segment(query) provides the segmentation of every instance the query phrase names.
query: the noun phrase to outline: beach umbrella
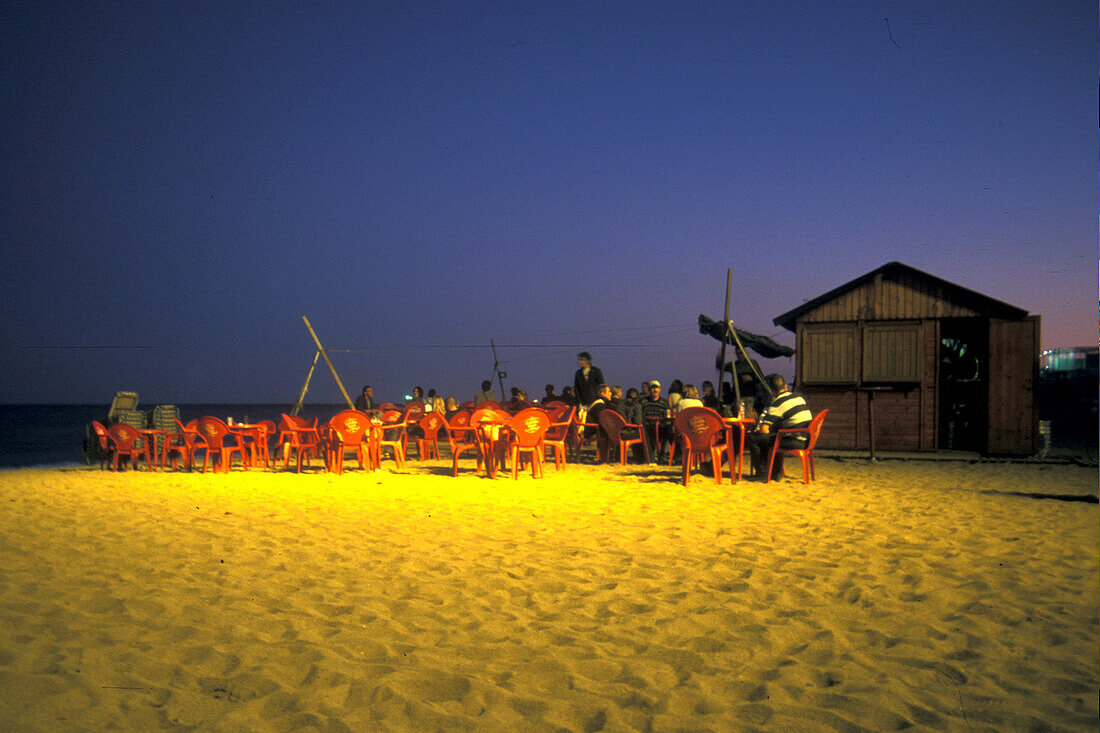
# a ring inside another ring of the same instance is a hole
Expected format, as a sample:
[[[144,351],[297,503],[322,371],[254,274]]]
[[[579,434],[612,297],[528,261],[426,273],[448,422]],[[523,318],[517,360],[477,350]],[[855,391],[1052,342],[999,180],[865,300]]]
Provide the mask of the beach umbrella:
[[[794,348],[782,345],[768,337],[760,335],[735,327],[732,321],[715,321],[700,313],[698,319],[699,331],[727,344],[735,345],[747,349],[751,349],[764,358],[791,357],[795,352]]]

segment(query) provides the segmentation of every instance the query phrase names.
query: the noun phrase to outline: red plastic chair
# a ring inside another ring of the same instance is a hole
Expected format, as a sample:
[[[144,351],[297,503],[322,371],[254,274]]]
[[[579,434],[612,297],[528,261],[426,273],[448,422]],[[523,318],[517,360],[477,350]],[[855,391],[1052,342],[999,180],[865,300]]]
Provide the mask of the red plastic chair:
[[[506,444],[501,445],[501,450],[505,450],[510,454],[513,480],[517,479],[520,457],[526,455],[531,457],[533,477],[542,477],[542,461],[544,452],[543,437],[550,424],[550,418],[546,411],[540,408],[527,408],[517,413],[506,426],[510,434]]]
[[[479,468],[481,463],[480,446],[476,438],[475,429],[470,425],[471,411],[461,410],[452,416],[448,425],[447,433],[452,459],[452,475],[457,477],[458,461],[462,454],[469,451],[474,450]]]
[[[276,448],[282,452],[284,463],[284,470],[288,467],[290,456],[293,451],[296,458],[296,472],[300,473],[303,460],[309,465],[310,460],[315,457],[320,449],[320,436],[317,426],[317,418],[306,419],[282,413],[280,422]]]
[[[642,445],[645,457],[645,462],[649,464],[649,453],[642,426],[626,423],[625,419],[612,409],[608,408],[601,411],[599,417],[600,425],[608,435],[609,443],[618,447],[621,465],[627,465],[627,453],[630,446],[638,444]],[[637,437],[631,438],[622,437],[623,429],[633,429],[637,431]]]
[[[263,428],[261,439],[257,441],[257,448],[260,454],[260,458],[266,468],[269,464],[274,468],[270,452],[270,440],[277,435],[277,427],[274,421],[266,420],[259,423]]]
[[[107,436],[112,456],[112,470],[119,471],[120,459],[129,459],[136,471],[139,458],[145,458],[147,468],[151,468],[147,442],[144,436],[136,429],[124,423],[118,423],[107,428]]]
[[[440,459],[438,442],[440,430],[446,430],[447,423],[444,417],[436,411],[424,415],[421,419],[418,426],[421,434],[417,439],[418,455],[419,460],[430,458],[434,455],[435,459]]]
[[[216,457],[215,471],[219,470],[224,473],[228,473],[231,467],[234,453],[240,456],[243,469],[248,470],[248,463],[244,456],[243,445],[239,437],[234,435],[226,424],[217,417],[205,416],[198,419],[196,423],[197,432],[203,441],[202,446],[196,443],[195,450],[204,450],[203,473],[205,473],[212,456]],[[233,438],[233,443],[226,443],[228,438]]]
[[[108,429],[101,423],[93,420],[92,425],[98,441],[101,464],[101,470],[105,469],[107,461],[112,458],[113,449],[108,439]]]
[[[575,415],[575,408],[561,403],[557,403],[561,405],[553,410],[548,410],[551,420],[550,426],[544,435],[543,445],[554,449],[555,466],[557,470],[563,470],[566,464],[567,446]]]
[[[368,415],[356,410],[345,410],[332,417],[326,427],[323,445],[325,465],[328,470],[337,474],[342,474],[345,455],[349,451],[354,451],[358,459],[360,468],[365,470],[374,468],[374,452],[370,443],[373,425]]]
[[[419,428],[419,422],[426,413],[424,402],[417,400],[413,400],[406,404],[402,410],[401,417],[406,426],[406,432],[405,439],[406,443],[404,451],[407,457],[407,443],[410,438],[418,440],[421,435]]]
[[[673,432],[680,440],[684,486],[688,484],[691,469],[694,463],[709,456],[712,463],[715,483],[721,483],[722,468],[721,453],[727,449],[724,440],[726,433],[726,425],[716,411],[705,407],[688,407],[681,411],[673,421]]]
[[[398,469],[403,469],[406,456],[405,451],[407,443],[406,423],[401,419],[402,413],[395,410],[388,410],[381,413],[382,425],[375,424],[372,429],[372,444],[375,452],[374,465],[380,468],[382,460],[382,450],[387,447],[391,449],[395,464]]]
[[[510,422],[513,416],[499,408],[487,406],[487,402],[481,405],[470,415],[469,424],[473,437],[476,442],[479,462],[479,466],[484,463],[490,478],[495,478],[498,464],[502,462],[505,454],[504,449],[506,442],[500,434],[502,428]]]
[[[189,470],[193,470],[193,458],[196,440],[201,440],[197,432],[196,421],[192,420],[185,426],[177,417],[176,421],[178,432],[168,437],[169,441],[167,448],[168,457],[173,467],[177,467],[182,463]]]
[[[824,420],[830,410],[824,409],[814,417],[807,428],[791,429],[780,429],[775,431],[776,437],[770,452],[767,475],[765,481],[770,482],[774,463],[778,454],[782,455],[791,454],[796,455],[801,459],[804,484],[808,484],[811,480],[815,480],[814,451]],[[782,438],[791,435],[808,435],[807,447],[801,449],[780,447]]]

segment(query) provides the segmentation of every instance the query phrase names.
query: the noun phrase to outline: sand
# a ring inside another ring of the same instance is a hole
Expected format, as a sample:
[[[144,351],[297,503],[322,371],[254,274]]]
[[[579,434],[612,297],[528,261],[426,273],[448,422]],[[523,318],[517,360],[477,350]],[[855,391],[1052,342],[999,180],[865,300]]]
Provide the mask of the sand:
[[[0,730],[80,730],[325,731],[922,730],[1096,730],[1098,717],[1098,505],[1031,495],[1097,495],[1097,469],[1062,465],[820,461],[818,482],[721,484],[696,476],[685,489],[672,468],[584,466],[491,481],[467,471],[455,480],[447,462],[411,463],[405,472],[304,474],[235,471],[227,476],[180,472],[116,474],[93,468],[19,470],[0,473]]]

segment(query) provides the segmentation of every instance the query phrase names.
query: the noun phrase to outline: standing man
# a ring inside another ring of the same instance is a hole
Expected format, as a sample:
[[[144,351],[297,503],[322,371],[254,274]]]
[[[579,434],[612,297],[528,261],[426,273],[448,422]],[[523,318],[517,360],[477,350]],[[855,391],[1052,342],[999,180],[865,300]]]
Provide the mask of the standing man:
[[[661,384],[657,379],[647,382],[647,392],[640,400],[636,408],[636,415],[638,424],[642,425],[649,450],[651,462],[659,462],[659,449],[662,445],[669,446],[672,438],[672,429],[671,422],[667,419],[670,409],[668,401],[661,396]]]
[[[361,395],[356,398],[355,405],[355,409],[364,412],[378,409],[373,397],[373,391],[372,386],[368,385],[363,387]]]
[[[812,415],[803,398],[791,392],[782,376],[778,374],[771,374],[766,379],[776,395],[761,416],[754,431],[748,436],[753,472],[757,475],[764,475],[767,469],[765,463],[776,438],[775,430],[808,428],[812,419]],[[780,449],[804,449],[808,443],[808,434],[784,436],[780,444]],[[773,466],[772,478],[778,480],[784,477],[782,459]]]
[[[588,406],[599,397],[598,387],[606,382],[600,369],[592,365],[591,355],[587,351],[582,351],[577,356],[578,369],[575,373],[574,384],[574,392],[577,405]]]

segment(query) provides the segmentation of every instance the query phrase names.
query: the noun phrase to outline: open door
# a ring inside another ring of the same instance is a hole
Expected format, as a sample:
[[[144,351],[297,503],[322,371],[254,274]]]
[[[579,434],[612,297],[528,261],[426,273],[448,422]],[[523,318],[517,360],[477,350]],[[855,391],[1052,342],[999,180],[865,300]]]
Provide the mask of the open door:
[[[1032,455],[1038,451],[1038,419],[1037,386],[1039,362],[1040,320],[1038,316],[1030,316],[1023,320],[990,319],[989,329],[989,412],[988,449],[989,454]]]

